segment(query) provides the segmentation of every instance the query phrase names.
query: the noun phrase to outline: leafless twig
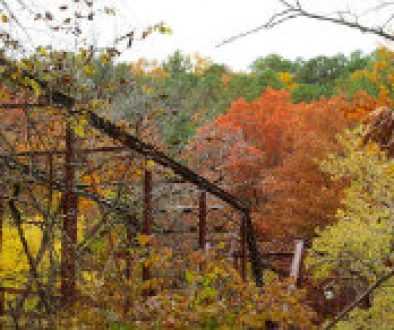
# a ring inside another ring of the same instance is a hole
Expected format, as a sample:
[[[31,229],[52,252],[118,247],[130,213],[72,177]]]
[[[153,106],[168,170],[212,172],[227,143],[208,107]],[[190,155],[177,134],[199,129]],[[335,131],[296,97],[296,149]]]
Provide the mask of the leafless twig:
[[[387,40],[394,41],[394,35],[389,30],[389,24],[393,19],[393,14],[384,22],[380,25],[376,27],[365,25],[359,22],[359,16],[349,10],[344,11],[337,11],[333,14],[321,14],[308,11],[301,4],[300,0],[296,0],[292,3],[286,0],[277,0],[284,6],[283,10],[271,16],[266,23],[249,30],[230,37],[224,40],[215,47],[219,47],[263,30],[270,29],[278,25],[298,17],[304,17],[321,21],[327,21],[339,25],[344,26],[358,30],[364,33],[374,34]],[[390,6],[394,6],[394,2],[385,2],[378,7],[374,7],[369,11],[377,11],[383,8],[387,9]]]
[[[323,329],[327,330],[332,329],[340,320],[352,310],[371,293],[387,281],[394,276],[394,268],[393,270],[378,280],[372,285],[362,294],[354,301],[349,305],[337,316]]]

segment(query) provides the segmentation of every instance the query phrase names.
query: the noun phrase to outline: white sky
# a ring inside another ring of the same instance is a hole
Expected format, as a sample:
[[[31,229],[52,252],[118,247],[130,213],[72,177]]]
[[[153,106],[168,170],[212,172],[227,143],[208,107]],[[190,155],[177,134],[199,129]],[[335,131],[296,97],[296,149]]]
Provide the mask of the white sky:
[[[274,53],[293,59],[299,56],[307,58],[323,54],[333,55],[341,52],[347,54],[358,49],[368,53],[381,44],[393,46],[375,36],[329,23],[300,18],[288,22],[269,30],[262,31],[218,48],[214,46],[227,38],[262,24],[274,13],[278,11],[279,0],[201,0],[197,1],[185,0],[95,0],[94,6],[98,13],[95,20],[86,28],[87,38],[93,40],[96,45],[110,45],[113,39],[135,28],[140,34],[143,28],[163,21],[173,30],[173,35],[153,35],[142,41],[135,42],[132,48],[123,54],[121,60],[133,60],[142,58],[162,60],[178,49],[187,54],[199,53],[203,56],[210,57],[213,61],[226,64],[235,70],[247,70],[248,66],[258,57]],[[354,12],[362,13],[385,0],[300,0],[309,11],[328,13],[349,8]],[[57,34],[49,35],[46,23],[33,21],[31,13],[17,11],[21,20],[28,26],[31,36],[30,42],[32,47],[42,44],[57,44],[61,47],[72,47],[74,43],[69,37]],[[56,11],[60,4],[68,3],[69,7],[81,5],[71,0],[23,0],[30,4],[33,12],[51,10],[62,20],[68,13]],[[392,13],[386,9],[362,16],[365,23],[371,25],[384,22]],[[113,6],[118,14],[114,17],[105,16],[102,9],[106,6]],[[12,0],[8,3],[18,3]]]
[[[308,58],[322,54],[332,55],[341,52],[347,54],[354,50],[360,49],[368,53],[385,42],[382,39],[347,28],[336,26],[332,24],[301,18],[288,22],[273,29],[260,32],[219,48],[214,46],[224,39],[264,23],[271,14],[278,10],[278,0],[246,0],[242,1],[228,0],[201,0],[197,1],[173,0],[158,1],[152,0],[117,0],[127,7],[131,16],[138,20],[138,25],[150,24],[162,20],[168,24],[174,31],[173,36],[155,36],[134,46],[132,58],[144,57],[149,58],[163,59],[177,49],[190,53],[198,52],[202,55],[211,57],[215,62],[222,62],[237,70],[245,70],[256,57],[274,53],[293,59],[299,56]],[[349,1],[343,0],[304,0],[305,7],[322,12],[330,12],[340,9],[344,9],[348,6],[356,11],[362,12],[382,1],[368,0]],[[366,21],[372,24],[376,21],[383,21],[388,12],[379,12],[365,17]]]

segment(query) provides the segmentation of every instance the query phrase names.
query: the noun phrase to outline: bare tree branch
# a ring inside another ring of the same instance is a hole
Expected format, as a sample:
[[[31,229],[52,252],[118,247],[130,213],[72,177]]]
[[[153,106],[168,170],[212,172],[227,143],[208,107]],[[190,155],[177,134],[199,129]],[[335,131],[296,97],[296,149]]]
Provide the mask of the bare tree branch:
[[[13,197],[9,201],[9,206],[10,212],[15,222],[16,227],[17,225],[18,235],[29,264],[29,269],[31,276],[35,281],[37,285],[37,289],[42,302],[43,302],[47,311],[49,312],[52,310],[51,306],[48,302],[43,288],[43,284],[41,283],[39,274],[37,268],[36,260],[33,257],[29,248],[24,232],[22,228],[22,222],[21,215],[19,211],[15,205],[15,200],[18,198],[20,190],[20,185],[15,183]]]
[[[362,13],[363,15],[366,14],[384,9],[385,9],[390,6],[394,6],[394,1],[384,1],[378,5],[368,9]]]
[[[362,294],[354,301],[349,305],[337,316],[323,329],[327,330],[331,329],[342,319],[351,311],[372,292],[394,276],[394,268],[393,270],[378,280],[372,285]]]
[[[11,8],[6,0],[0,0],[0,5],[2,5],[8,13],[8,14],[13,21],[17,24],[30,40],[32,39],[31,35],[29,34],[27,30],[20,21],[17,17],[13,9]],[[26,8],[24,2],[23,2],[19,0],[18,3],[22,5],[25,9]]]
[[[370,33],[391,41],[394,41],[394,35],[388,29],[388,25],[393,19],[394,13],[383,23],[379,26],[376,27],[364,25],[359,22],[359,16],[349,10],[343,11],[337,11],[333,14],[321,14],[308,11],[302,6],[300,0],[296,0],[294,4],[286,0],[278,0],[284,7],[282,11],[274,14],[270,17],[266,23],[249,30],[230,37],[215,46],[219,47],[263,30],[270,29],[278,25],[298,17],[304,17],[321,21],[325,21],[355,29],[365,33]],[[385,2],[377,7],[375,7],[368,11],[377,11],[383,8],[386,8],[390,6],[394,6],[394,2]],[[350,16],[352,19],[345,18]]]

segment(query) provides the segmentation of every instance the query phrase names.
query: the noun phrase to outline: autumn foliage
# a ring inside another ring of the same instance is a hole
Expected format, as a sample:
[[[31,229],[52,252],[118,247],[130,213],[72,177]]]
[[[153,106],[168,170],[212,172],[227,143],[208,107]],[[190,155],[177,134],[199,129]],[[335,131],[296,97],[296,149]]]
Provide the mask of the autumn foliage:
[[[189,145],[187,156],[191,165],[202,174],[244,197],[252,200],[255,222],[263,236],[270,237],[286,236],[291,237],[312,237],[317,226],[324,226],[332,222],[340,199],[343,182],[332,182],[328,175],[319,170],[319,161],[327,152],[340,150],[334,136],[346,127],[354,126],[358,119],[370,112],[379,104],[384,103],[383,99],[376,99],[364,93],[358,93],[350,100],[344,96],[335,96],[331,98],[322,98],[316,102],[292,104],[289,91],[268,88],[258,99],[248,102],[241,98],[233,102],[228,112],[218,118],[212,123],[201,128]]]
[[[122,78],[116,96],[114,84],[101,81],[110,96],[107,100],[94,99],[88,105],[98,112],[105,103],[109,113],[113,96],[116,106],[137,109],[141,112],[110,113],[119,126],[167,153],[180,150],[183,161],[200,174],[240,198],[251,202],[253,226],[258,230],[258,239],[293,238],[313,239],[317,228],[328,233],[338,219],[338,208],[348,193],[347,187],[351,178],[342,175],[334,182],[331,175],[341,169],[322,171],[321,162],[329,153],[339,155],[344,152],[344,144],[339,143],[335,136],[346,128],[354,128],[372,112],[379,124],[382,117],[373,112],[377,107],[391,105],[393,96],[392,53],[385,50],[378,50],[375,62],[350,74],[347,81],[336,85],[337,94],[295,101],[294,92],[312,77],[297,78],[297,69],[287,72],[282,68],[273,73],[278,89],[261,87],[261,73],[237,74],[199,57],[195,58],[196,64],[178,54],[163,65],[140,61],[126,68],[128,80]],[[248,282],[243,282],[232,264],[215,255],[215,247],[208,253],[188,251],[190,267],[183,269],[186,294],[175,294],[165,286],[167,282],[158,276],[145,281],[141,280],[143,269],[149,266],[163,276],[170,272],[172,251],[153,246],[144,247],[153,236],[145,235],[146,242],[131,245],[129,215],[123,217],[116,212],[106,214],[93,198],[79,197],[78,214],[78,242],[81,251],[88,251],[91,259],[84,256],[83,264],[90,269],[81,272],[80,294],[88,295],[93,291],[95,300],[107,307],[110,301],[114,313],[122,324],[141,326],[136,320],[142,319],[167,328],[208,327],[214,324],[232,327],[261,327],[271,320],[283,326],[295,323],[304,329],[312,328],[314,314],[304,302],[304,292],[290,289],[294,284],[290,280],[268,279],[263,290]],[[112,140],[99,136],[89,128],[83,115],[67,116],[50,106],[1,112],[2,137],[9,143],[2,146],[4,153],[54,150],[60,155],[52,164],[55,180],[64,180],[64,157],[66,126],[70,127],[76,138],[75,186],[87,194],[128,206],[140,224],[144,218],[142,185],[144,170],[148,168],[167,179],[176,177],[173,173],[158,170],[151,159],[137,159],[137,154],[129,151],[112,154],[87,153],[87,148],[116,146]],[[56,192],[48,185],[26,182],[21,197],[29,197],[28,201],[41,202],[35,211],[30,207],[19,206],[25,219],[40,224],[61,212],[62,193]],[[14,261],[24,255],[14,226],[8,219],[3,232],[8,241],[4,249],[7,260],[2,272],[11,278],[16,268],[20,273],[10,285],[20,286],[29,274],[29,268],[25,259],[17,268]],[[100,310],[82,304],[80,309],[87,313],[77,316],[82,322],[95,320],[103,325],[110,318]],[[17,158],[23,163],[40,170],[50,172],[47,155]],[[376,130],[370,130],[364,140],[378,142],[392,150],[392,134],[376,135]],[[21,102],[27,97],[21,92],[11,93],[9,87],[2,86],[1,98],[4,103]],[[29,224],[24,228],[34,254],[43,235]],[[55,268],[60,261],[52,255],[43,256],[42,266]],[[389,134],[392,130],[392,110],[384,107],[386,120],[383,126]],[[60,227],[55,227],[51,244],[54,255],[58,252]],[[99,66],[92,64],[81,68],[87,78],[94,78]],[[131,80],[130,74],[138,81],[128,91],[122,91]],[[233,91],[242,86],[246,92],[243,98]],[[157,294],[147,298],[146,289],[154,289]],[[124,255],[134,262],[131,266],[122,260]],[[352,86],[369,87],[349,91]],[[334,236],[343,234],[342,226]],[[80,54],[76,59],[83,60],[86,55]],[[229,222],[229,214],[221,220]],[[154,213],[155,220],[162,216]],[[130,308],[125,310],[126,299]],[[37,86],[30,85],[34,93]],[[190,197],[188,205],[195,203]],[[16,183],[20,178],[13,174]],[[109,64],[106,60],[99,65]]]

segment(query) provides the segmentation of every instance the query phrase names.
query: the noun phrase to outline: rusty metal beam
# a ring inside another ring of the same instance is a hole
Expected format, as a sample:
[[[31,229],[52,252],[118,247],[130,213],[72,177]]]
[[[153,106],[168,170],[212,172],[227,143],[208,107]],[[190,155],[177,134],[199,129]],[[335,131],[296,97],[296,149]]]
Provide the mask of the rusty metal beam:
[[[56,150],[35,150],[22,152],[2,154],[1,156],[8,157],[16,157],[37,156],[60,155],[65,155],[67,152],[67,150],[58,150],[54,149]],[[85,154],[92,153],[107,152],[128,151],[129,149],[123,146],[109,146],[105,147],[91,148],[76,149],[74,148],[75,153],[81,153]]]
[[[54,178],[53,171],[53,154],[49,154],[48,156],[49,168],[49,185],[48,190],[49,188],[48,205],[48,211],[50,212],[52,206],[53,198],[53,176]]]
[[[207,208],[206,197],[206,193],[205,191],[201,191],[199,197],[199,221],[198,225],[199,231],[199,247],[201,250],[205,250],[206,244],[206,226]]]
[[[4,316],[5,308],[5,292],[3,288],[4,287],[0,287],[0,317]]]
[[[12,109],[12,110],[32,108],[39,107],[60,106],[58,105],[52,105],[48,103],[7,103],[5,104],[0,104],[0,109]]]
[[[121,142],[126,146],[153,160],[159,164],[172,170],[175,174],[179,175],[191,183],[208,192],[226,202],[241,212],[249,211],[249,204],[239,199],[190,169],[167,156],[163,153],[157,150],[155,146],[146,143],[116,125],[110,121],[97,115],[97,114],[91,111],[86,111],[87,118],[90,125],[117,141]]]
[[[250,214],[250,210],[248,210],[243,213],[243,221],[245,225],[246,229],[246,238],[249,251],[250,255],[252,270],[255,280],[257,286],[263,286],[263,276],[262,272],[264,261],[261,257],[257,247],[255,230],[254,230]]]
[[[77,235],[77,205],[78,197],[72,192],[75,179],[75,169],[71,164],[75,162],[75,156],[73,148],[75,137],[68,121],[66,132],[66,155],[65,184],[66,190],[63,205],[63,211],[64,215],[62,232],[61,253],[61,267],[60,271],[61,275],[61,289],[62,301],[66,306],[71,306],[75,303],[76,280],[76,257]]]
[[[129,290],[129,285],[131,285],[132,269],[132,258],[130,250],[132,246],[133,242],[134,235],[132,230],[131,228],[133,221],[133,219],[130,215],[127,219],[128,221],[126,229],[126,242],[127,246],[126,257],[126,267],[125,271],[126,283],[127,287],[125,295],[126,295],[126,299],[125,303],[124,314],[127,315],[130,309],[131,303],[131,298]]]
[[[245,282],[247,278],[247,248],[246,250],[247,244],[247,239],[246,222],[244,217],[241,218],[240,229],[240,256],[241,258],[240,263],[241,263],[240,267],[241,277]]]
[[[233,259],[233,266],[235,270],[239,271],[238,255],[237,254],[235,250],[232,255]]]

